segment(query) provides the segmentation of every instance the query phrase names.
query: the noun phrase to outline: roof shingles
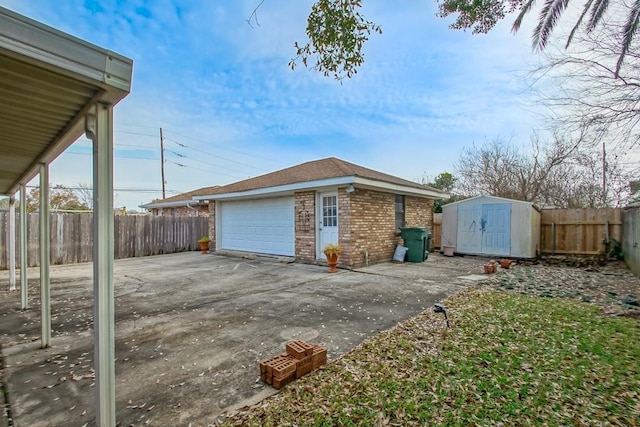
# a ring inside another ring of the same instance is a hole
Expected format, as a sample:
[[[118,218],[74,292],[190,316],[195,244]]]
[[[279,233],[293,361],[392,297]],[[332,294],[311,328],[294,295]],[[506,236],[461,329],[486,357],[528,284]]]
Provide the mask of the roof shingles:
[[[352,176],[416,188],[439,191],[428,186],[363,167],[334,157],[311,161],[263,175],[216,188],[214,192],[207,194],[219,194],[241,192],[305,182]]]

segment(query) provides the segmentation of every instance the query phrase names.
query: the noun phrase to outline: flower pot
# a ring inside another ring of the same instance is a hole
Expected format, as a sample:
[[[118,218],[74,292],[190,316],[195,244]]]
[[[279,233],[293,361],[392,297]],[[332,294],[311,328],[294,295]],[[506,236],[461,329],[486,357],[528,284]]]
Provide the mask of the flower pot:
[[[490,263],[485,265],[484,266],[484,270],[485,274],[491,274],[495,272],[495,268],[494,264]]]
[[[455,246],[443,245],[442,250],[443,248],[443,255],[446,256],[450,257],[454,256],[454,254]]]
[[[329,273],[333,273],[338,272],[337,268],[338,254],[336,253],[331,253],[325,252],[325,256],[329,267]]]
[[[208,252],[209,245],[209,241],[198,241],[199,245],[202,252],[200,253],[204,254],[207,254]]]
[[[509,269],[513,261],[509,259],[501,259],[500,263],[501,267],[505,269]]]

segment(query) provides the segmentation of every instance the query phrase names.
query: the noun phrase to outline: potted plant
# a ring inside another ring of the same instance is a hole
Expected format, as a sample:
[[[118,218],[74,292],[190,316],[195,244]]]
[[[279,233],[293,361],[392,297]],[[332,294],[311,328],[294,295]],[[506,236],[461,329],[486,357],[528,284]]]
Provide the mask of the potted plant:
[[[447,244],[442,246],[444,256],[452,257],[454,256],[455,246],[449,241],[447,241]]]
[[[501,259],[500,264],[503,269],[509,269],[513,261],[510,259]]]
[[[328,263],[330,273],[334,273],[338,271],[336,267],[337,265],[338,258],[340,251],[340,247],[335,244],[328,244],[324,247],[323,251],[327,260],[327,265]]]
[[[198,240],[199,245],[203,255],[208,253],[209,244],[210,240],[208,236],[203,236],[202,238]]]

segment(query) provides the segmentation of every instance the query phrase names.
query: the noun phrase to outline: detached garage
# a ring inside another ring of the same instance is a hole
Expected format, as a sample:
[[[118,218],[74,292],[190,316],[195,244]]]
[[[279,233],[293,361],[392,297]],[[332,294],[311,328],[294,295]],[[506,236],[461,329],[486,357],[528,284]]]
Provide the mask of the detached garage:
[[[332,157],[308,162],[270,173],[219,187],[211,187],[211,193],[194,195],[192,202],[209,205],[209,223],[210,251],[225,250],[292,257],[298,262],[317,263],[327,261],[323,249],[329,244],[340,245],[339,265],[353,267],[391,260],[396,247],[402,241],[399,236],[401,227],[432,227],[433,200],[449,197],[445,193],[433,188],[367,168]]]
[[[456,253],[464,254],[518,258],[535,258],[539,249],[540,223],[540,210],[529,202],[483,195],[443,206],[442,221],[442,246],[453,246]]]

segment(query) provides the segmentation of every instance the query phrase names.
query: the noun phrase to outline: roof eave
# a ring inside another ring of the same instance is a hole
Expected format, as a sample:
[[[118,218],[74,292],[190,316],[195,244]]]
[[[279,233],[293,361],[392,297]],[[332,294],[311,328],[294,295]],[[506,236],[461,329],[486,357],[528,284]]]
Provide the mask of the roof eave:
[[[244,191],[193,196],[193,200],[220,200],[250,198],[282,196],[291,195],[298,191],[313,190],[319,190],[325,188],[333,188],[351,184],[355,186],[380,191],[390,192],[434,199],[450,198],[449,194],[436,191],[429,189],[425,189],[375,180],[354,176],[343,177],[309,181]]]

